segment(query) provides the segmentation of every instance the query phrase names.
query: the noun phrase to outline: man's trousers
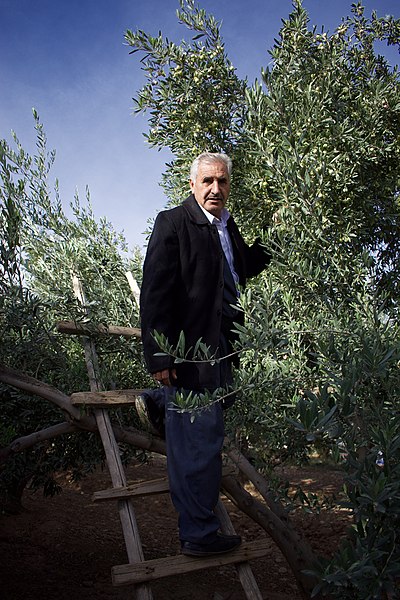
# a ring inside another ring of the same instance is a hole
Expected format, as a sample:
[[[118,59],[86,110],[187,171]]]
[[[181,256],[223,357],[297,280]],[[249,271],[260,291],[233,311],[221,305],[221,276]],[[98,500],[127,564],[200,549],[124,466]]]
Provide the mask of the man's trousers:
[[[165,423],[167,450],[167,464],[170,488],[171,498],[179,516],[179,536],[181,540],[197,543],[212,543],[220,526],[219,521],[213,511],[218,501],[221,481],[222,465],[221,453],[224,437],[224,429],[222,409],[219,402],[193,414],[189,412],[180,413],[172,405],[170,400],[167,406]]]
[[[222,474],[222,459],[221,455],[224,438],[224,428],[223,411],[234,403],[234,395],[225,400],[215,402],[209,407],[191,412],[179,412],[174,404],[175,395],[177,391],[177,387],[164,387],[158,390],[152,390],[150,394],[161,410],[165,410],[165,429],[167,449],[167,465],[171,498],[179,516],[179,536],[182,541],[207,544],[213,542],[220,527],[219,520],[213,512],[219,498]],[[219,371],[220,386],[228,387],[232,385],[232,369],[230,359],[219,362],[216,366]],[[229,352],[229,347],[226,338],[221,335],[221,348],[225,357]]]

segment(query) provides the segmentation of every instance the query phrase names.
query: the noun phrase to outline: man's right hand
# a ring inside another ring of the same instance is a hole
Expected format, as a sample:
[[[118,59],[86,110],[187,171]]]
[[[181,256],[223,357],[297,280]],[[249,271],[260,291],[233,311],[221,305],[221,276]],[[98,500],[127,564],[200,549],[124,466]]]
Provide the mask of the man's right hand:
[[[176,374],[176,369],[164,369],[164,370],[157,372],[153,373],[152,375],[154,380],[166,386],[172,386],[177,377]]]

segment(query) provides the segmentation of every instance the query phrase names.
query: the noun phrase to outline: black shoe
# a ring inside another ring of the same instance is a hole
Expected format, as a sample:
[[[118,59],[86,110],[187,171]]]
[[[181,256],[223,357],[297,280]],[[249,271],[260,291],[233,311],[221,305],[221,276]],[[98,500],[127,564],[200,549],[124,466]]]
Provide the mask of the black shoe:
[[[181,542],[181,551],[184,555],[196,557],[204,557],[226,553],[232,551],[241,544],[241,537],[237,535],[226,535],[218,533],[215,541],[208,544],[200,544],[184,541]]]
[[[152,391],[148,392],[144,392],[135,399],[135,406],[140,420],[146,431],[164,439],[165,439],[165,408],[160,408],[152,397]],[[154,393],[159,393],[159,390],[155,390]]]

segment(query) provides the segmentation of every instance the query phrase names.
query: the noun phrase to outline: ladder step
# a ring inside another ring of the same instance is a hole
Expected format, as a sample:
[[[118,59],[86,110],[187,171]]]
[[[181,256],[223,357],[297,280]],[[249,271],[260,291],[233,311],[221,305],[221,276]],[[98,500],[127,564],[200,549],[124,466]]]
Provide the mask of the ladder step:
[[[121,586],[131,584],[136,584],[157,579],[224,565],[244,562],[270,554],[272,551],[268,540],[262,540],[242,544],[241,546],[232,552],[215,556],[206,557],[202,558],[179,555],[159,559],[155,559],[133,564],[119,565],[112,567],[112,580],[114,586]]]
[[[213,567],[238,563],[245,562],[254,558],[261,558],[272,552],[271,547],[267,539],[259,541],[244,543],[232,552],[215,556],[206,556],[203,558],[195,558],[181,554],[164,558],[158,558],[133,564],[114,566],[111,570],[113,585],[117,586],[124,585],[135,584],[173,575],[179,575]]]
[[[99,335],[123,337],[129,338],[134,337],[141,338],[141,330],[137,328],[110,325],[98,324],[97,325],[80,323],[72,321],[61,321],[57,323],[57,330],[61,333],[65,334],[89,336]]]
[[[136,484],[132,484],[125,487],[120,487],[97,491],[93,493],[92,498],[94,502],[99,501],[124,499],[137,496],[144,496],[169,492],[169,485],[168,478],[161,478],[156,480],[141,482]]]
[[[155,480],[145,481],[121,487],[110,488],[97,491],[92,494],[92,501],[95,502],[113,500],[127,499],[128,498],[152,495],[169,492],[169,484],[168,477],[164,477]],[[223,469],[223,476],[231,474],[233,470],[229,467]]]
[[[136,397],[142,394],[144,390],[142,389],[128,389],[126,390],[116,390],[100,392],[79,392],[71,394],[70,398],[73,405],[89,405],[97,407],[111,407],[114,405],[127,405],[134,404]]]

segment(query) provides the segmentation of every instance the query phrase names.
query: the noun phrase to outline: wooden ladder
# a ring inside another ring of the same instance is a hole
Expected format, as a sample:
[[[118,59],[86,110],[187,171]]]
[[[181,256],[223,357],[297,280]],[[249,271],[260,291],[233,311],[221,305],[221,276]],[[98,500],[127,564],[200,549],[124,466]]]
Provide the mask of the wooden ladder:
[[[135,399],[144,390],[127,390],[105,391],[102,388],[97,354],[92,335],[94,330],[88,330],[85,326],[69,322],[58,323],[59,332],[81,336],[83,344],[91,391],[71,394],[72,405],[90,407],[93,411],[104,450],[112,484],[112,489],[96,492],[93,497],[94,501],[113,500],[117,502],[129,563],[112,567],[112,581],[114,586],[134,585],[136,600],[153,600],[150,582],[159,578],[191,572],[234,563],[247,600],[264,600],[248,561],[268,554],[267,540],[244,543],[232,552],[226,554],[201,558],[195,558],[182,555],[150,560],[145,560],[131,498],[170,492],[167,478],[132,485],[128,485],[118,446],[107,409],[134,403]],[[220,498],[215,511],[220,521],[223,533],[234,535],[235,531],[226,508]],[[112,335],[140,336],[140,331],[130,328],[109,327],[99,328],[98,333]],[[77,277],[74,281],[74,293],[84,304],[83,291]]]
[[[94,492],[92,498],[94,502],[117,501],[128,557],[129,563],[112,567],[112,581],[114,586],[135,585],[136,597],[139,600],[153,599],[149,583],[153,580],[234,563],[247,600],[264,600],[248,561],[252,559],[261,558],[269,553],[268,539],[243,543],[235,550],[226,554],[201,558],[194,558],[183,555],[179,555],[145,561],[131,499],[141,497],[169,492],[168,477],[140,483],[128,485],[115,438],[106,408],[132,404],[142,390],[122,390],[103,392],[96,390],[92,392],[75,393],[70,396],[73,406],[84,406],[93,408],[104,449],[113,487],[109,489]],[[223,533],[236,534],[224,503],[220,499],[215,510],[220,521]],[[93,362],[93,342],[89,341],[91,348],[91,358]]]

